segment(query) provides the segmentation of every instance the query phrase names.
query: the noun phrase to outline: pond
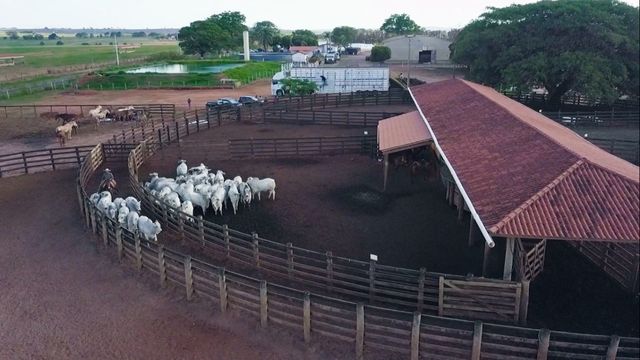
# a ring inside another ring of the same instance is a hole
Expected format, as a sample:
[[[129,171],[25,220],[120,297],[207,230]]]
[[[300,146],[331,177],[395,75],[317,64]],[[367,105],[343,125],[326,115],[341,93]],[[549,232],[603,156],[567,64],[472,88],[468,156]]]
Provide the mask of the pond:
[[[152,73],[173,74],[196,73],[220,73],[233,68],[239,67],[245,65],[241,63],[231,64],[215,64],[217,65],[205,64],[190,63],[186,64],[161,64],[145,66],[128,70],[125,73]]]

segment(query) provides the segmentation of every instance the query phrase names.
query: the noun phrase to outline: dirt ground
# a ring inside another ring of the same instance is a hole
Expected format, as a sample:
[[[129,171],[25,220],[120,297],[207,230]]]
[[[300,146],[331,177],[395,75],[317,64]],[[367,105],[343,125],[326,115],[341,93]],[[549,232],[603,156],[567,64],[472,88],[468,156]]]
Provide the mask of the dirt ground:
[[[241,208],[236,216],[228,209],[223,216],[207,213],[207,219],[249,233],[255,230],[263,238],[323,252],[331,249],[334,255],[367,260],[370,253],[377,254],[381,264],[458,274],[481,273],[483,246],[478,240],[473,247],[468,246],[468,215],[460,224],[457,220],[457,211],[446,204],[443,187],[439,181],[412,181],[406,168],[390,171],[388,191],[381,194],[383,164],[366,156],[352,155],[297,159],[260,159],[224,160],[219,147],[207,147],[207,144],[224,144],[229,137],[278,137],[343,135],[354,129],[321,126],[239,125],[221,127],[186,138],[181,147],[173,145],[165,149],[143,166],[141,174],[157,171],[163,176],[174,176],[177,159],[184,158],[193,166],[203,162],[213,169],[223,169],[229,178],[237,175],[275,178],[277,184],[275,201],[264,199],[248,208]],[[638,336],[638,308],[631,295],[623,291],[584,258],[560,242],[550,242],[547,251],[547,264],[544,274],[532,284],[529,325],[569,331]],[[504,254],[504,241],[499,240],[491,253],[489,275],[495,277],[501,274]],[[170,245],[175,240],[165,239]]]
[[[0,179],[0,217],[2,221],[0,260],[0,359],[128,359],[339,359],[352,357],[352,349],[318,341],[305,348],[300,334],[291,334],[280,329],[276,332],[261,331],[257,321],[232,313],[224,316],[213,310],[210,303],[197,299],[188,304],[179,289],[161,289],[155,280],[139,274],[131,267],[118,264],[114,256],[96,252],[93,243],[88,241],[92,235],[84,229],[78,214],[76,193],[73,184],[77,172],[71,170]],[[24,194],[28,194],[39,201],[25,201]],[[50,207],[42,204],[55,204],[55,211]]]
[[[116,104],[139,103],[162,103],[175,104],[180,109],[186,109],[188,105],[186,99],[191,98],[192,102],[191,107],[204,107],[207,101],[215,100],[222,97],[230,97],[237,98],[243,95],[248,95],[271,96],[270,80],[266,79],[254,82],[237,89],[190,89],[184,90],[162,89],[140,89],[132,90],[102,91],[83,90],[76,92],[59,92],[46,97],[40,100],[37,104],[88,104],[109,103]]]
[[[0,154],[5,154],[33,150],[37,150],[51,148],[57,148],[60,146],[55,135],[55,128],[61,124],[55,120],[36,117],[27,117],[23,118],[9,118],[11,119],[0,118]],[[82,119],[77,121],[79,126],[77,134],[73,136],[71,140],[67,141],[65,146],[69,147],[87,145],[94,145],[108,140],[115,134],[120,134],[123,130],[127,130],[136,125],[135,122],[107,122],[101,123],[100,127],[96,128],[94,121],[87,119]]]

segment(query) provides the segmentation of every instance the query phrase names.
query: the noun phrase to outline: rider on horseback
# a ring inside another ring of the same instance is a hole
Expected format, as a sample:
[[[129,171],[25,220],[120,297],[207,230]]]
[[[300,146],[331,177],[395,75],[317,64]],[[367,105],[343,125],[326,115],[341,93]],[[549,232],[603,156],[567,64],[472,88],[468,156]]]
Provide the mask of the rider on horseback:
[[[99,191],[108,191],[113,192],[116,188],[116,182],[114,177],[110,169],[106,168],[103,172],[102,177],[99,188]]]

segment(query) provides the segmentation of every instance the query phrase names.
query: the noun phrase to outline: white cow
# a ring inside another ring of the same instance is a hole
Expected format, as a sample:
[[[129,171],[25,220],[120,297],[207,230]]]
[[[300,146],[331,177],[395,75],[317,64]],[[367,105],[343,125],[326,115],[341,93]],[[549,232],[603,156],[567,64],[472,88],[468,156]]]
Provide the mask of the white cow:
[[[186,176],[188,172],[188,168],[185,160],[179,160],[179,164],[176,169],[176,177],[182,176]]]
[[[180,210],[185,213],[191,216],[192,217],[193,215],[193,204],[191,203],[192,202],[188,200],[181,203]],[[190,222],[194,220],[191,218],[189,218]]]
[[[110,192],[106,191],[102,191],[100,195],[101,195],[100,199],[97,204],[97,209],[104,214],[108,214],[107,213],[109,206],[112,202],[112,198]]]
[[[117,220],[121,227],[127,228],[127,216],[130,212],[128,207],[123,203],[118,210]]]
[[[237,186],[235,182],[232,182],[227,193],[232,205],[234,213],[235,214],[237,213],[238,205],[240,197],[240,194]]]
[[[134,211],[139,212],[141,211],[141,203],[135,198],[130,196],[125,199],[125,203],[127,207],[128,207],[130,211]]]
[[[261,200],[260,195],[263,191],[268,193],[268,198],[275,200],[275,192],[276,184],[274,179],[270,178],[258,179],[259,178],[247,177],[247,183],[251,189],[253,196],[258,195],[258,200]]]
[[[219,186],[216,190],[211,197],[210,201],[214,211],[214,215],[219,211],[222,216],[222,207],[226,197],[226,191],[224,187],[223,186]]]
[[[128,213],[126,218],[127,224],[127,228],[130,232],[135,233],[139,230],[137,226],[139,218],[140,217],[138,212],[133,210]]]
[[[155,222],[151,221],[148,217],[144,216],[140,216],[137,223],[138,232],[143,238],[149,241],[157,241],[157,235],[162,231],[160,223],[156,220]]]

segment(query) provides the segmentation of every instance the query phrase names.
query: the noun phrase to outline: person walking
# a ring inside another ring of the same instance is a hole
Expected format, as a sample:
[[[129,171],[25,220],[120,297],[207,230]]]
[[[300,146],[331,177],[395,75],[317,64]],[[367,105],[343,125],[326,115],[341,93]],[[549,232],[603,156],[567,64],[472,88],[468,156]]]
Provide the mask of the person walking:
[[[191,108],[191,99],[189,98],[187,99],[188,107],[190,110]]]

